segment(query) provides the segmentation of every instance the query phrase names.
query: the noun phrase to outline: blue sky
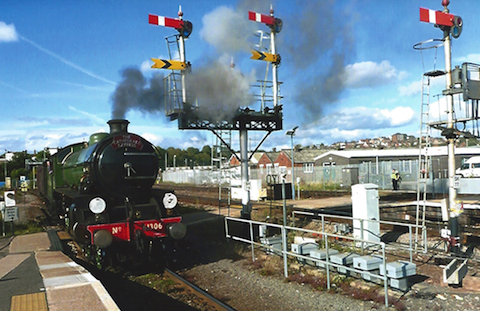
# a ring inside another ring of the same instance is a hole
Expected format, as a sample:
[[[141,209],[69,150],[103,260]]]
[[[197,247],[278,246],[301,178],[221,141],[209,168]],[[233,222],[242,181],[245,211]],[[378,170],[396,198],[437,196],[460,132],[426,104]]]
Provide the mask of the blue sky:
[[[267,63],[250,59],[250,50],[256,39],[253,32],[268,29],[265,25],[248,20],[248,10],[267,14],[272,3],[277,18],[283,19],[283,29],[277,36],[277,51],[282,57],[279,74],[284,115],[284,130],[273,133],[263,145],[263,149],[290,147],[290,142],[284,131],[299,125],[294,144],[308,145],[392,135],[398,132],[418,136],[421,101],[420,91],[423,71],[433,69],[436,49],[425,50],[422,54],[412,48],[414,44],[430,39],[442,39],[442,32],[431,24],[419,22],[419,7],[442,10],[441,0],[352,0],[296,1],[292,0],[260,1],[195,0],[185,1],[102,1],[4,0],[0,5],[0,105],[3,113],[0,125],[0,150],[19,151],[61,146],[88,139],[90,133],[109,130],[106,123],[112,116],[112,95],[121,84],[127,68],[141,72],[148,84],[152,76],[169,72],[150,69],[150,58],[169,59],[165,37],[175,34],[175,29],[148,25],[148,13],[175,18],[181,4],[185,19],[193,22],[193,32],[186,42],[186,54],[196,78],[211,71],[221,80],[223,72],[218,66],[228,68],[233,59],[238,80],[234,90],[226,90],[230,97],[219,97],[222,102],[232,100],[234,91],[248,92],[249,82],[265,77]],[[131,122],[129,130],[142,135],[160,147],[202,147],[213,142],[213,135],[207,131],[182,131],[166,117],[160,105],[147,108],[129,107],[124,116]],[[477,22],[480,9],[476,0],[450,0],[450,13],[463,17],[464,25],[461,37],[452,41],[452,65],[460,65],[464,62],[480,63],[478,40],[480,26]],[[445,82],[442,77],[432,82],[432,94],[440,94]],[[254,146],[263,138],[264,132],[249,132],[250,144]],[[436,68],[444,69],[444,53],[442,47],[437,49]],[[212,100],[206,106],[217,113],[225,108]],[[233,133],[234,149],[238,144],[238,133]],[[443,103],[437,96],[439,112]]]

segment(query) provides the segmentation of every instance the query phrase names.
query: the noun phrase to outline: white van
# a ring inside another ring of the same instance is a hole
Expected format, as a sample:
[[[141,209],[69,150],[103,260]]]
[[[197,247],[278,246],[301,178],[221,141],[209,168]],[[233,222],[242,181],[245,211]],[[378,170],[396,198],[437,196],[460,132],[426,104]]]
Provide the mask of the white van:
[[[480,156],[475,156],[470,158],[464,163],[463,163],[461,167],[456,170],[456,175],[460,175],[463,177],[480,177]]]

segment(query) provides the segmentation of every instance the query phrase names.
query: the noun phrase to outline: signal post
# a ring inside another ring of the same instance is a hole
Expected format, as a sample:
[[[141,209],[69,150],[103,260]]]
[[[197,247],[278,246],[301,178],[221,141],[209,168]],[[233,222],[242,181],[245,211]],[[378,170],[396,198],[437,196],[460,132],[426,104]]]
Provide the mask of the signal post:
[[[190,64],[186,62],[184,41],[190,34],[192,30],[192,23],[183,20],[183,14],[180,9],[177,20],[175,19],[149,14],[149,23],[155,25],[174,28],[180,33],[175,36],[179,47],[180,60],[164,60],[152,58],[153,63],[152,68],[173,70],[171,74],[166,78],[168,85],[165,89],[170,94],[166,94],[166,114],[171,120],[178,119],[178,129],[209,130],[225,144],[241,164],[242,182],[242,188],[243,192],[241,217],[247,219],[251,218],[250,186],[248,170],[248,164],[250,159],[248,155],[248,131],[266,131],[267,133],[252,153],[252,156],[271,133],[282,129],[282,108],[279,104],[279,93],[277,73],[277,68],[280,62],[280,56],[276,54],[275,41],[275,36],[282,28],[282,20],[273,17],[273,9],[270,10],[270,15],[266,15],[249,11],[249,20],[262,23],[270,28],[270,52],[252,51],[252,59],[265,61],[272,64],[272,89],[273,107],[262,107],[260,111],[256,111],[247,107],[243,109],[239,109],[231,120],[214,121],[200,118],[196,112],[199,107],[189,102],[185,80]],[[239,130],[240,156],[225,142],[217,131]],[[175,78],[175,71],[181,71],[181,98],[177,98],[177,84]],[[201,103],[207,105],[209,103]]]
[[[446,90],[444,92],[447,102],[447,117],[446,128],[442,128],[442,136],[445,136],[447,140],[448,158],[449,200],[448,198],[449,224],[451,232],[451,238],[453,242],[455,251],[458,251],[459,241],[459,233],[458,218],[460,214],[457,204],[457,193],[455,183],[455,141],[458,136],[454,128],[454,113],[453,96],[455,93],[452,78],[451,49],[451,36],[458,38],[462,32],[463,22],[461,18],[449,13],[448,7],[450,0],[442,0],[443,11],[436,11],[423,8],[420,8],[420,21],[434,24],[443,31],[444,50],[445,56]]]

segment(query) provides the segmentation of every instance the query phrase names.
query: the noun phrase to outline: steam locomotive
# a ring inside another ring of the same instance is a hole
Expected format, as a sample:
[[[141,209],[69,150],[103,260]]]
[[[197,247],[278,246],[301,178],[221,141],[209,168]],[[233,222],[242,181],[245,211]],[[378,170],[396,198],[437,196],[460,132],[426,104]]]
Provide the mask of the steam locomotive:
[[[38,170],[38,180],[39,190],[45,199],[50,213],[58,216],[67,229],[82,248],[87,258],[101,268],[113,263],[142,262],[147,259],[158,261],[166,260],[174,250],[175,241],[183,238],[186,233],[186,228],[181,222],[181,216],[176,212],[177,200],[174,192],[152,188],[157,176],[159,166],[155,146],[140,136],[127,131],[129,121],[121,119],[109,120],[110,133],[96,133],[90,136],[89,142],[76,143],[63,148],[48,158]]]

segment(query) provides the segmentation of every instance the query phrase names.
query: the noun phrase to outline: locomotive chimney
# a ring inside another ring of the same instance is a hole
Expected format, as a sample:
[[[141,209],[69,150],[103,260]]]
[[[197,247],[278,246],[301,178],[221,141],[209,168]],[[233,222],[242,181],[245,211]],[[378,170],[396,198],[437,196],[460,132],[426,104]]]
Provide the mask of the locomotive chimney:
[[[127,132],[129,121],[124,119],[113,119],[107,122],[109,124],[110,128],[110,134],[120,133],[124,133]]]

